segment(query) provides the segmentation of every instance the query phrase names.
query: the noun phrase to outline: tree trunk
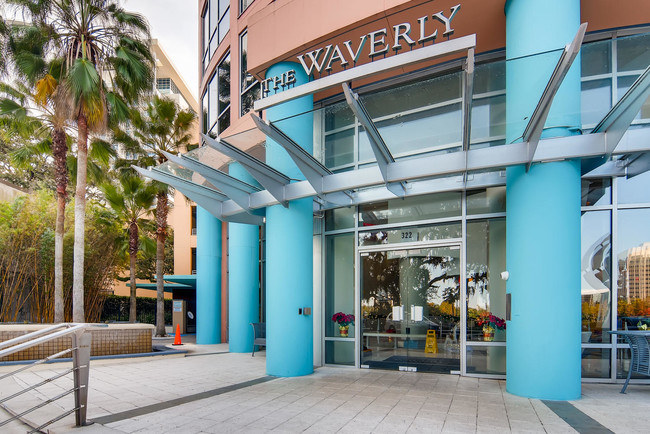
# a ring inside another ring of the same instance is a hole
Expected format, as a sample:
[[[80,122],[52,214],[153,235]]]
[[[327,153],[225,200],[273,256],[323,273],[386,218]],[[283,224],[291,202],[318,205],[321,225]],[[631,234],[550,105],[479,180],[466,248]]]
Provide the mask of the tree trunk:
[[[84,309],[84,257],[85,251],[84,247],[85,235],[85,211],[86,195],[87,173],[87,147],[88,131],[87,120],[84,114],[80,113],[77,119],[78,136],[77,141],[77,178],[75,198],[75,217],[73,273],[73,322],[81,323],[85,322]]]
[[[53,129],[52,135],[54,160],[55,164],[55,177],[57,197],[57,211],[55,231],[55,263],[54,272],[55,276],[54,289],[54,322],[59,323],[65,321],[64,312],[63,283],[63,249],[65,213],[68,177],[66,164],[67,150],[66,135],[64,129]]]
[[[129,245],[130,267],[130,298],[129,321],[131,324],[136,322],[136,282],[136,261],[139,241],[138,236],[138,228],[136,223],[132,221],[129,227]]]
[[[156,336],[166,336],[164,313],[164,280],[165,241],[167,233],[168,197],[166,192],[159,192],[157,196],[156,214],[157,226],[157,240],[156,263],[157,295],[156,328]]]

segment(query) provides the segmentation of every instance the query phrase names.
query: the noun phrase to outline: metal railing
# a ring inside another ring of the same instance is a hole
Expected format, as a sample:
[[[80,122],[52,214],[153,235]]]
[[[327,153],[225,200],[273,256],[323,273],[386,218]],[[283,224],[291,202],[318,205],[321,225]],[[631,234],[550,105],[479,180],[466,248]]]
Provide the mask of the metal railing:
[[[15,420],[20,420],[25,423],[24,416],[33,411],[73,393],[75,404],[73,409],[66,411],[62,414],[35,428],[31,432],[39,432],[47,426],[75,412],[76,426],[84,426],[88,424],[86,420],[90,354],[92,337],[89,328],[106,325],[101,325],[74,323],[65,323],[55,325],[0,343],[0,359],[23,350],[63,337],[71,336],[71,347],[39,360],[34,361],[11,372],[0,375],[0,381],[33,367],[68,354],[72,355],[72,368],[58,374],[39,383],[27,387],[9,396],[0,398],[0,405],[14,416],[4,421],[0,421],[0,432],[4,426]],[[37,405],[17,414],[8,409],[5,403],[10,400],[71,373],[73,374],[73,387],[54,397],[41,402]]]

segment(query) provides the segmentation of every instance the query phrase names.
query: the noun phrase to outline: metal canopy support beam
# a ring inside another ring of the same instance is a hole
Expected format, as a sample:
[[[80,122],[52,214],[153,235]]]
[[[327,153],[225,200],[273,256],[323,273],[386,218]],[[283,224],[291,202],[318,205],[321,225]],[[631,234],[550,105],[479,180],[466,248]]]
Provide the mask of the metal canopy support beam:
[[[309,95],[359,79],[364,78],[394,69],[411,65],[438,57],[446,56],[465,51],[476,46],[476,35],[473,34],[409,51],[373,62],[362,65],[315,80],[310,82],[255,101],[254,110],[258,112],[288,101],[304,96]]]
[[[278,128],[274,125],[255,116],[251,117],[260,131],[284,148],[303,174],[307,180],[318,194],[322,194],[322,180],[324,176],[333,174],[332,172],[323,165],[310,154]]]
[[[201,135],[204,143],[225,155],[238,161],[279,203],[286,207],[288,206],[288,201],[285,197],[285,187],[290,184],[290,178],[241,150],[219,138],[213,139],[203,134]]]
[[[523,141],[528,143],[528,161],[526,164],[526,171],[530,169],[539,142],[554,98],[558,90],[578,53],[581,47],[587,27],[587,23],[582,23],[572,42],[565,47],[534,111],[524,131],[523,137]]]
[[[630,88],[597,125],[592,131],[592,133],[606,133],[606,154],[609,155],[613,153],[623,136],[641,108],[650,95],[650,65],[632,85]]]
[[[437,191],[436,183],[444,184],[454,190],[473,187],[480,188],[474,181],[483,175],[474,173],[465,187],[462,182],[462,175],[465,170],[472,171],[493,170],[498,174],[504,167],[527,164],[527,144],[522,142],[501,146],[478,149],[462,152],[430,156],[414,159],[398,161],[388,169],[390,182],[409,181],[408,196]],[[560,159],[588,158],[602,156],[605,150],[605,133],[557,137],[541,140],[533,162],[553,161]],[[367,198],[382,191],[387,192],[383,178],[377,165],[358,169],[350,172],[334,173],[323,178],[323,191],[326,198],[331,193],[340,193],[344,191],[356,190],[354,196],[345,204],[360,203],[367,203]],[[621,155],[650,152],[650,128],[640,128],[627,131],[615,151],[615,155]],[[287,201],[316,196],[316,192],[307,180],[288,184],[283,190]],[[280,202],[266,190],[251,194],[251,209],[257,209],[275,205]],[[232,216],[243,212],[242,208],[230,199],[223,204],[223,216]],[[443,176],[452,176],[461,181],[453,181]],[[439,176],[437,180],[421,180]],[[330,203],[323,207],[333,207]]]
[[[468,50],[467,58],[464,67],[465,72],[464,77],[463,111],[464,114],[463,123],[462,150],[468,152],[470,146],[471,130],[471,113],[473,93],[474,83],[474,68],[475,64],[474,49],[472,48]],[[465,183],[467,180],[467,169],[462,176]],[[466,170],[467,168],[467,157],[466,159]],[[468,156],[467,152],[464,154]]]
[[[256,192],[261,191],[261,189],[233,177],[219,170],[215,169],[189,157],[182,156],[178,156],[163,151],[163,154],[171,161],[181,166],[194,171],[200,174],[204,177],[212,184],[217,187],[246,211],[250,211],[250,194]]]
[[[386,144],[380,134],[361,100],[359,99],[359,95],[353,92],[347,83],[343,83],[342,86],[347,104],[351,109],[357,119],[366,131],[370,145],[376,159],[387,188],[397,196],[402,197],[406,192],[406,186],[402,183],[390,183],[388,180],[388,167],[395,162],[395,160]]]
[[[133,166],[132,167],[143,176],[165,183],[179,190],[180,192],[203,208],[215,217],[222,221],[258,225],[264,224],[264,217],[243,213],[241,208],[235,213],[228,215],[224,215],[224,201],[229,200],[226,196],[211,189],[157,170],[148,170]]]

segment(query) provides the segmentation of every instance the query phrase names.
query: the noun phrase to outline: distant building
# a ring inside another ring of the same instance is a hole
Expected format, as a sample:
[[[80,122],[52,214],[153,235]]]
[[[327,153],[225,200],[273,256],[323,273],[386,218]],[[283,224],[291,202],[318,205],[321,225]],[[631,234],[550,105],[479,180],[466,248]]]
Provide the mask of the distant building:
[[[626,265],[627,272],[626,281],[626,298],[629,300],[637,298],[644,299],[650,297],[650,242],[646,242],[640,246],[629,249],[627,254]]]

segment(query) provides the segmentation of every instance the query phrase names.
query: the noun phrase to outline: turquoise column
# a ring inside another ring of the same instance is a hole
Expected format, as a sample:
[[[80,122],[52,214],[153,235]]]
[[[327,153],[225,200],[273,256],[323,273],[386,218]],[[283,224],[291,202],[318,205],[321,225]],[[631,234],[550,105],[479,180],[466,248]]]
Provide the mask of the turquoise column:
[[[228,271],[229,282],[228,286],[229,352],[244,353],[252,351],[253,333],[250,323],[259,322],[259,226],[235,223],[229,223],[228,254]],[[254,178],[238,163],[230,163],[229,168],[229,174],[234,177],[250,184],[256,185]]]
[[[221,267],[222,251],[221,222],[201,207],[197,205],[197,256],[196,321],[197,331],[196,340],[197,344],[217,344],[221,342]]]
[[[313,316],[299,315],[299,309],[313,306],[313,202],[311,198],[290,201],[288,209],[279,204],[266,209],[266,280],[267,374],[286,377],[313,374]],[[266,116],[269,121],[288,119],[277,123],[278,127],[308,152],[313,153],[313,115],[309,113],[287,119],[288,117],[313,110],[313,97],[307,96],[267,109]],[[266,159],[268,164],[293,179],[305,179],[283,148],[271,140],[267,139]],[[274,64],[267,72],[267,77],[280,76],[291,69],[296,71],[296,85],[304,84],[309,80],[300,65],[288,62]]]
[[[510,274],[506,291],[511,294],[511,320],[507,322],[507,392],[520,396],[553,400],[573,400],[581,397],[581,354],[580,235],[580,199],[581,185],[579,160],[535,164],[527,174],[523,166],[507,168],[507,268]],[[538,54],[549,51],[561,49],[572,40],[580,25],[580,0],[508,0],[505,7],[506,19],[507,78],[506,91],[507,142],[521,141],[523,130],[539,99],[560,53]],[[580,61],[578,57],[555,98],[543,137],[575,135],[580,124]]]

